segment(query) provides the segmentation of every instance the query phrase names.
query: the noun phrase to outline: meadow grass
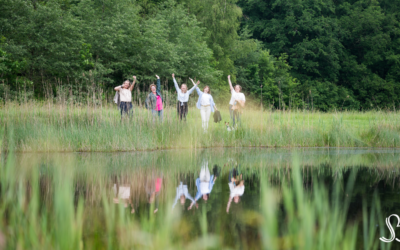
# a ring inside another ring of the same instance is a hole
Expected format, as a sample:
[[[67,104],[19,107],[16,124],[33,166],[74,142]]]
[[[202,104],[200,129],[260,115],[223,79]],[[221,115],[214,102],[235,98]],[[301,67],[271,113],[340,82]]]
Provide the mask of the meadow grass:
[[[13,130],[16,151],[25,152],[118,151],[129,151],[186,148],[233,147],[393,147],[400,147],[400,117],[398,112],[383,111],[327,113],[302,111],[263,111],[248,108],[242,116],[241,126],[235,131],[228,132],[223,123],[228,120],[232,124],[229,118],[228,108],[220,107],[222,118],[222,123],[214,123],[211,116],[208,132],[203,132],[199,110],[194,107],[190,107],[187,122],[178,122],[176,108],[167,107],[164,111],[164,123],[154,122],[148,111],[144,108],[134,107],[132,118],[122,120],[116,106],[104,105],[93,106],[69,105],[58,105],[47,102],[28,102],[23,104],[7,103],[0,108],[0,138],[4,138],[8,130]]]

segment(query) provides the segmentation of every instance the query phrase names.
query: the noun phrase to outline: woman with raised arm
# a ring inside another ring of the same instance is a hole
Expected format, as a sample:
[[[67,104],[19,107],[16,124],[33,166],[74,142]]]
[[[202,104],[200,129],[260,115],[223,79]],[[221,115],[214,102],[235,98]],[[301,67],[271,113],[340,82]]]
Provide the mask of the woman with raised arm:
[[[114,90],[119,92],[120,103],[119,105],[121,112],[121,121],[124,113],[125,114],[131,117],[132,105],[132,91],[134,87],[136,80],[136,76],[133,76],[133,80],[132,85],[129,80],[125,80],[123,84],[114,88]]]
[[[196,105],[199,110],[200,108],[200,112],[202,120],[202,126],[205,133],[208,129],[208,125],[211,112],[215,112],[213,111],[218,109],[217,108],[213,100],[209,86],[205,86],[201,92],[197,85],[201,82],[194,83],[193,79],[189,78],[195,86],[199,97],[198,101]]]
[[[182,84],[180,89],[174,75],[173,73],[172,76],[173,80],[177,93],[177,100],[178,98],[177,107],[177,111],[179,119],[182,120],[182,116],[186,122],[186,118],[188,111],[188,104],[189,96],[194,90],[196,86],[194,86],[188,91],[187,85],[186,84]]]
[[[151,91],[148,95],[145,101],[146,108],[150,110],[150,108],[152,113],[153,119],[154,122],[155,118],[157,114],[161,123],[163,120],[163,101],[161,93],[161,89],[160,78],[157,74],[156,76],[157,80],[157,85],[153,84],[150,85],[150,91]]]
[[[230,116],[233,122],[232,126],[235,126],[235,117],[238,124],[240,121],[240,115],[245,104],[245,97],[243,93],[240,93],[242,89],[240,85],[236,85],[233,89],[232,84],[230,79],[230,75],[228,75],[228,80],[231,92],[232,95],[230,100],[229,105]]]

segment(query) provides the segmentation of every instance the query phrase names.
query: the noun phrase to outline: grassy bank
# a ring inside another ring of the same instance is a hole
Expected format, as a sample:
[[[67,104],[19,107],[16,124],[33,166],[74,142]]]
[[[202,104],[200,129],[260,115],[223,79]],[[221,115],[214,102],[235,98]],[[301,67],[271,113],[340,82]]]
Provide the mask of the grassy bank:
[[[17,151],[28,152],[44,151],[48,152],[81,151],[126,151],[180,148],[229,147],[385,147],[400,147],[400,115],[396,112],[354,112],[328,113],[300,111],[273,112],[247,109],[242,117],[242,126],[234,132],[228,132],[223,123],[214,123],[211,116],[208,133],[202,133],[200,111],[194,107],[190,107],[187,122],[178,122],[175,108],[165,108],[164,113],[164,123],[153,122],[147,110],[139,107],[134,107],[132,119],[121,121],[120,115],[115,106],[89,106],[59,105],[32,102],[20,105],[13,103],[7,103],[0,108],[0,138],[5,141],[5,134],[11,132],[14,138]],[[228,107],[219,107],[224,121],[229,121]]]

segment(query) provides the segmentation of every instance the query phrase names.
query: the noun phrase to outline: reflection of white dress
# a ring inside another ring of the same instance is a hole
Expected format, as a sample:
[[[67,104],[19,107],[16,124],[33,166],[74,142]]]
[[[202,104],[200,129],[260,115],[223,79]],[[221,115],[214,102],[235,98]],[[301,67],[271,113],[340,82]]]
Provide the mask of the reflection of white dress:
[[[230,191],[230,197],[232,198],[236,196],[242,196],[244,193],[244,186],[236,186],[231,182],[227,185],[229,185]]]
[[[117,192],[117,188],[116,184],[114,184],[113,189],[114,194],[117,198],[122,199],[129,199],[130,195],[130,187],[128,186],[119,186],[118,195]]]
[[[210,171],[208,167],[208,162],[205,162],[202,167],[200,173],[199,177],[200,181],[200,191],[202,194],[206,194],[210,193],[211,190],[209,189],[210,179]]]

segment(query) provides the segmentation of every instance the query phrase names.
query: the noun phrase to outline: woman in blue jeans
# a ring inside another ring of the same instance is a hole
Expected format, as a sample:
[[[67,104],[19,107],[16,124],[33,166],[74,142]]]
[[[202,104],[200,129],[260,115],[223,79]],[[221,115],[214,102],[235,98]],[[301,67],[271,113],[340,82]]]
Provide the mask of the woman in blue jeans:
[[[153,84],[150,85],[150,91],[151,91],[147,97],[145,103],[147,109],[151,110],[153,118],[153,122],[155,117],[157,114],[161,123],[163,120],[163,99],[161,94],[161,90],[160,77],[156,74],[157,80],[157,85]]]
[[[131,116],[132,106],[132,91],[134,87],[136,79],[136,76],[133,76],[133,81],[131,85],[129,81],[129,80],[124,81],[122,85],[115,87],[114,90],[119,92],[120,100],[121,119],[121,121],[125,113],[127,116]]]

